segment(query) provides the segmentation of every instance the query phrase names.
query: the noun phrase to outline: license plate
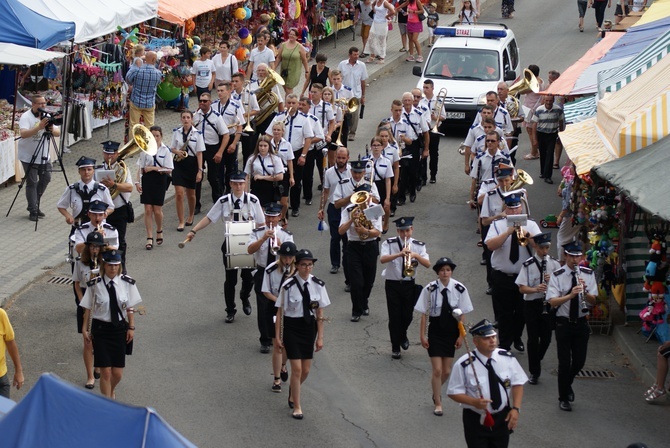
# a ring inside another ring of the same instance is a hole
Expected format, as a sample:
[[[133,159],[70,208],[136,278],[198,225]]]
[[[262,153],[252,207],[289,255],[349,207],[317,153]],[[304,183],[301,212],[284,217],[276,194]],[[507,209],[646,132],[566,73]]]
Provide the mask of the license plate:
[[[446,112],[446,119],[464,119],[465,117],[465,112]]]

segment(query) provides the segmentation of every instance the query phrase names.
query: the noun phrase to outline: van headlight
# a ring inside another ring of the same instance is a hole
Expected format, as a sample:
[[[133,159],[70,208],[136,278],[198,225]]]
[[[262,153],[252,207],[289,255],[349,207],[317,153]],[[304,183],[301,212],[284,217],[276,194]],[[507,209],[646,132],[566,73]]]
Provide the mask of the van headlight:
[[[486,93],[482,94],[480,94],[477,101],[477,105],[478,107],[487,104],[486,101]]]

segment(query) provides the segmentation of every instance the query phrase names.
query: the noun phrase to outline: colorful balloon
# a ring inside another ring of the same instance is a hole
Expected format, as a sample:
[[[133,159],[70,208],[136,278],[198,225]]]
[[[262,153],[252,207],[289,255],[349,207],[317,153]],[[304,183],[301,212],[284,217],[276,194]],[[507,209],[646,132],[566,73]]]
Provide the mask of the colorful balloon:
[[[197,36],[192,36],[191,39],[193,40],[194,44],[201,45],[202,45],[201,39]]]
[[[245,19],[247,20],[251,18],[252,16],[252,10],[249,8],[245,6],[244,8],[246,12],[246,14]]]
[[[249,36],[250,32],[249,31],[247,28],[241,28],[238,32],[238,37],[241,39],[245,39]]]
[[[249,52],[249,50],[243,47],[239,47],[235,52],[235,57],[241,62],[245,61],[247,59]]]
[[[239,20],[244,20],[246,17],[246,11],[244,8],[240,7],[235,10],[234,13],[235,18]]]
[[[253,41],[251,34],[246,37],[247,38],[241,39],[241,43],[244,45],[251,45]]]
[[[157,86],[157,95],[165,101],[171,101],[180,96],[181,90],[180,88],[175,86],[169,82],[164,81]]]

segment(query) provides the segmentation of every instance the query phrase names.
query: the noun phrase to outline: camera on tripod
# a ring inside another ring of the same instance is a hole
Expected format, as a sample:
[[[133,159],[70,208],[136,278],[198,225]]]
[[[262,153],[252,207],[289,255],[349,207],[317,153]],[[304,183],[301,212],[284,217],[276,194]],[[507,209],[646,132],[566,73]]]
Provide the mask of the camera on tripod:
[[[37,110],[40,112],[40,119],[48,118],[48,122],[47,127],[49,128],[54,125],[60,126],[63,122],[62,110],[54,113],[49,112],[41,108]]]

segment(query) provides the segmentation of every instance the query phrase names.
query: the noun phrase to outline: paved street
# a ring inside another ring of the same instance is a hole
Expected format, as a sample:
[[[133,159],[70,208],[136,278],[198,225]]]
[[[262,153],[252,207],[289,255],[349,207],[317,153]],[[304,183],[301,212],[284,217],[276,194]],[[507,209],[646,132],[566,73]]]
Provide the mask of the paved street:
[[[400,361],[391,360],[381,265],[370,302],[372,314],[357,323],[350,323],[350,297],[344,291],[343,274],[329,275],[328,235],[317,232],[316,205],[301,207],[301,216],[289,222],[298,246],[310,248],[319,259],[313,273],[326,282],[332,305],[324,311],[333,320],[325,326],[325,349],[316,355],[311,374],[303,387],[303,422],[294,421],[286,404],[288,384],[280,395],[271,393],[270,357],[259,353],[255,311],[248,317],[239,312],[233,325],[224,324],[223,275],[220,248],[224,228],[219,222],[198,233],[196,240],[181,251],[176,245],[186,235],[177,231],[173,200],[166,204],[165,244],[145,252],[142,218],[128,229],[130,275],[136,278],[148,313],[137,318],[135,354],[130,358],[116,398],[132,404],[153,407],[176,428],[198,446],[319,446],[348,447],[465,446],[458,405],[445,398],[445,417],[433,417],[430,399],[430,362],[419,343],[417,318],[410,329],[411,346]],[[66,226],[53,206],[36,233],[27,218],[22,194],[9,218],[1,218],[3,237],[0,266],[0,296],[14,298],[9,313],[16,330],[26,374],[26,389],[11,394],[18,401],[44,371],[51,371],[76,384],[84,385],[80,337],[76,334],[74,302],[70,286],[47,283],[53,277],[69,277],[69,266],[64,265]],[[644,441],[651,447],[665,446],[667,435],[662,429],[669,416],[669,405],[649,406],[641,396],[650,382],[634,369],[612,336],[593,334],[586,369],[611,371],[614,378],[577,380],[574,412],[560,412],[557,405],[555,344],[549,350],[539,386],[526,386],[519,427],[511,439],[513,446],[563,447],[573,445],[593,447],[624,447],[635,441]],[[458,265],[454,277],[468,286],[475,310],[467,319],[468,323],[493,317],[474,231],[474,215],[465,205],[469,183],[462,171],[462,159],[456,151],[464,135],[455,132],[442,139],[438,183],[424,188],[415,203],[398,208],[397,216],[416,216],[415,237],[426,242],[431,260],[447,255]],[[587,21],[587,33],[576,33],[576,9],[543,0],[528,11],[521,0],[515,20],[506,22],[515,30],[521,49],[523,67],[536,62],[544,73],[552,67],[562,71],[587,50],[594,40],[591,15]],[[390,34],[386,71],[372,74],[366,114],[351,150],[353,158],[362,153],[378,122],[390,114],[390,101],[413,87],[419,79],[411,75],[411,63],[392,64],[390,56],[401,57],[396,30]],[[529,188],[533,216],[538,219],[560,207],[554,186],[537,182]],[[71,164],[83,154],[101,157],[98,143],[106,138],[105,131],[97,131],[91,141],[75,145],[66,157],[71,181],[77,177]],[[342,31],[336,50],[324,42],[331,68],[344,58],[352,35]],[[66,183],[56,173],[44,200],[54,205]],[[14,197],[16,185],[0,189],[0,209],[6,210]],[[176,113],[162,111],[158,120],[167,133],[178,121]],[[499,3],[484,10],[481,21],[499,22]],[[624,334],[635,348],[652,352],[655,344],[639,345],[637,336]],[[423,285],[434,278],[433,270],[419,269],[418,280]],[[523,161],[518,165],[536,178],[536,164]],[[119,140],[122,126],[112,124],[111,137]],[[528,367],[524,354],[517,354],[523,368]],[[521,155],[528,149],[523,135]],[[650,354],[642,356],[649,365]],[[549,45],[535,44],[549,39]]]

